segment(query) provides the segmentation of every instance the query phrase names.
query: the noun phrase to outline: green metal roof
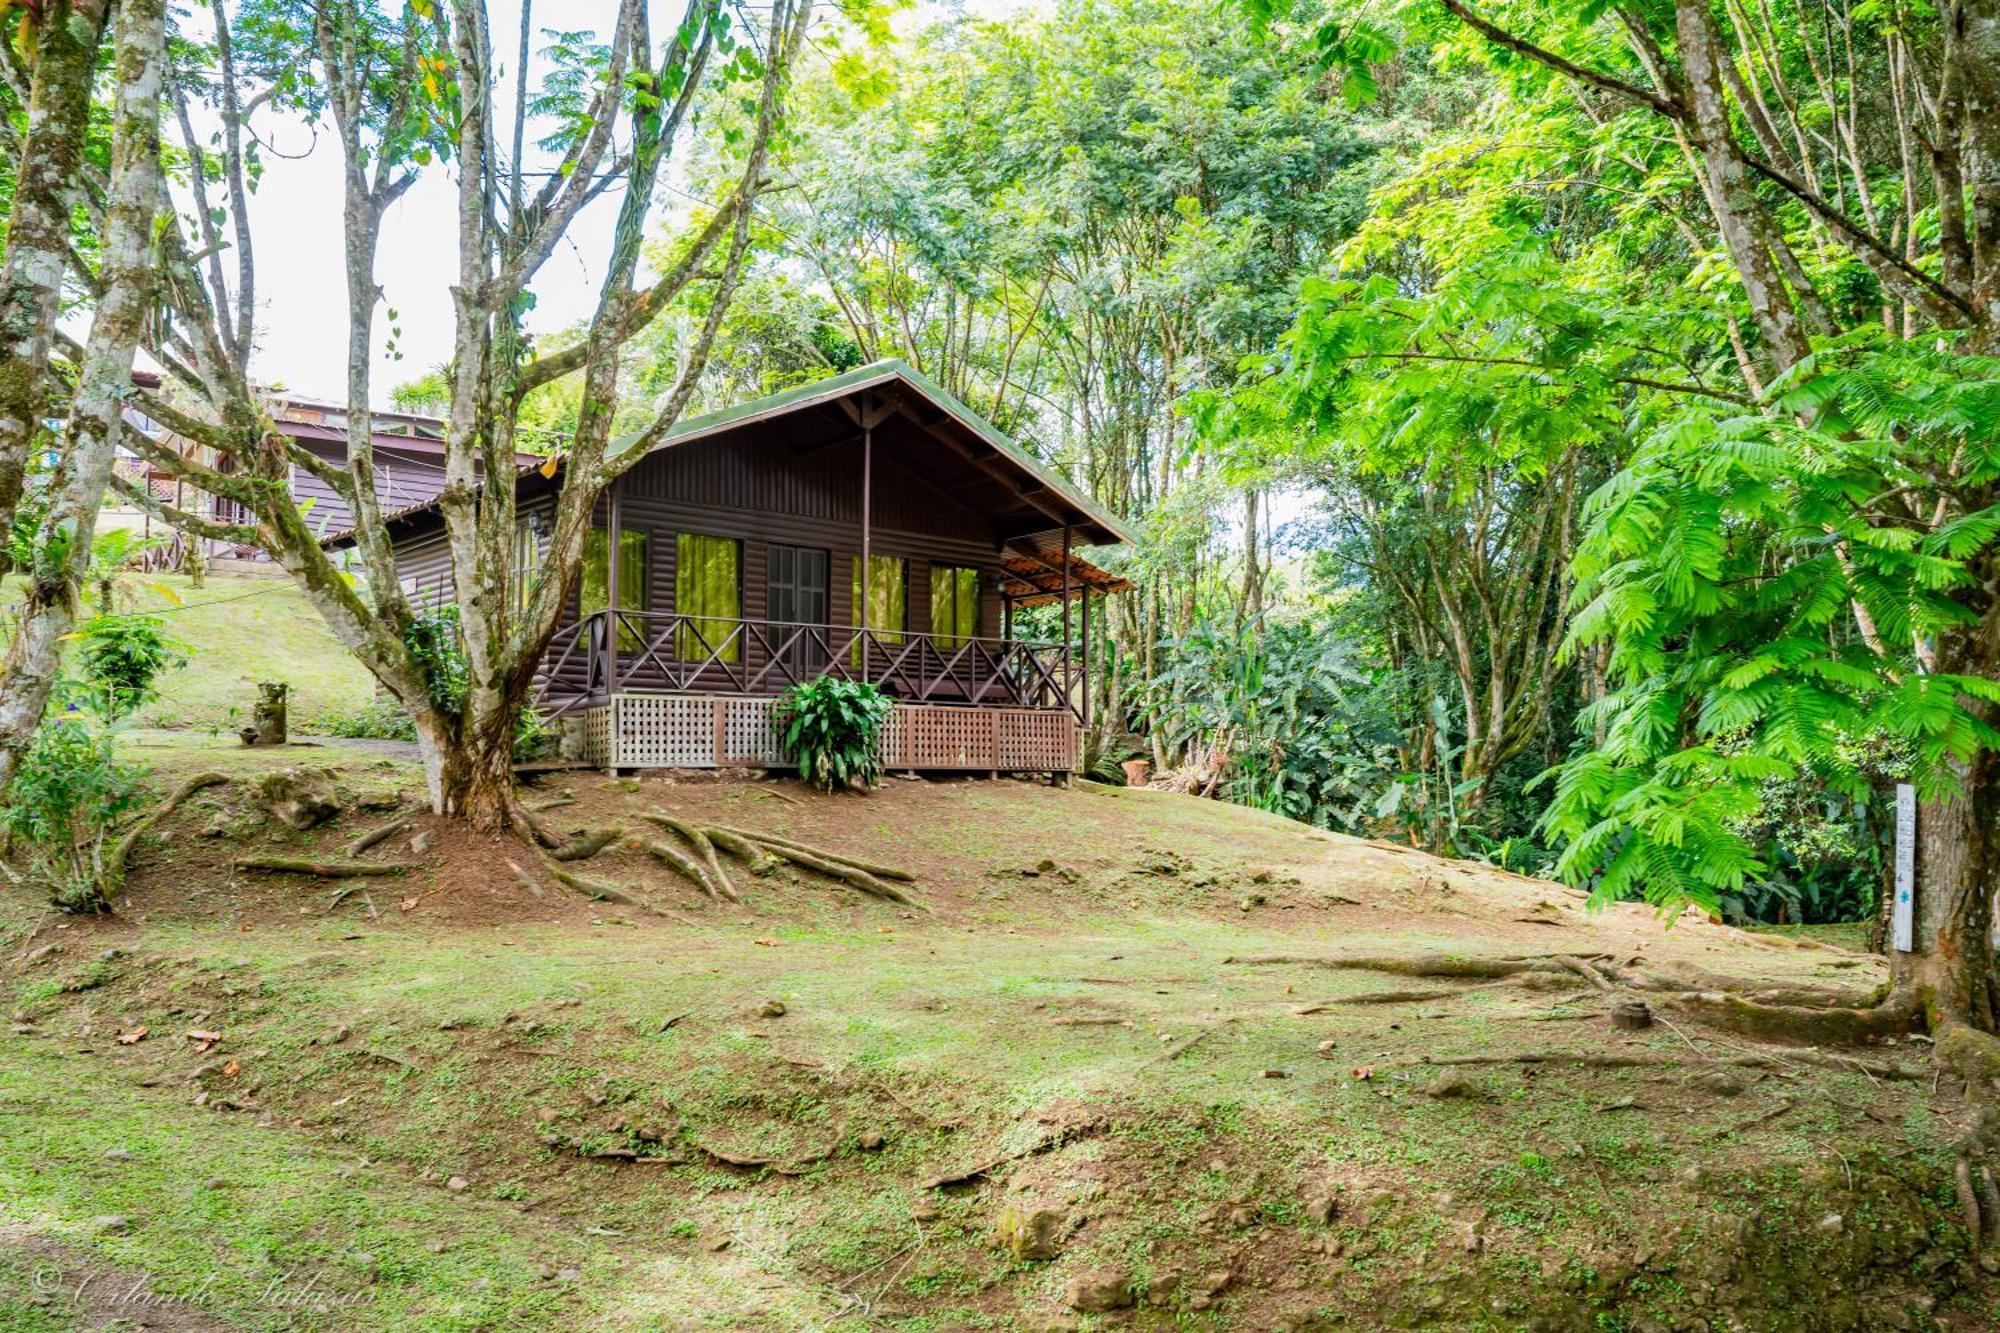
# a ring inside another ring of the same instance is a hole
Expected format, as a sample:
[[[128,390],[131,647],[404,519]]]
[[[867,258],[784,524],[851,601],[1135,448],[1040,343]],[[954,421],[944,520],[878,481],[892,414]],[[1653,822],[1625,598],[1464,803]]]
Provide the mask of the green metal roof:
[[[924,373],[900,359],[882,359],[843,373],[678,422],[666,432],[657,448],[665,448],[798,409],[844,397],[853,392],[898,380],[935,404],[965,428],[1122,543],[1136,540],[1116,516],[1040,462],[1027,450]],[[639,437],[636,432],[611,442],[610,452],[617,454]]]

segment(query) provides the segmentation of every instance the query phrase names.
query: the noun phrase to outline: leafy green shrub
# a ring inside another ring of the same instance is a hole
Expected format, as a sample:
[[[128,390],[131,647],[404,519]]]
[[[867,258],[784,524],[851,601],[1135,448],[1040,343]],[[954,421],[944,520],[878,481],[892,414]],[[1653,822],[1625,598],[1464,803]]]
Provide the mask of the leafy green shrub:
[[[57,908],[76,913],[107,910],[102,888],[105,844],[118,822],[141,803],[144,769],[117,761],[110,735],[73,716],[51,716],[40,728],[9,789],[8,800],[0,809],[0,831],[6,835],[8,878],[42,888]]]
[[[406,633],[405,644],[426,670],[427,693],[433,706],[449,716],[461,713],[470,682],[470,669],[462,644],[459,608],[447,606],[418,617]],[[533,706],[526,706],[516,715],[513,754],[517,762],[545,756],[553,746],[555,731]],[[386,705],[402,718],[401,729],[376,732],[330,731],[334,735],[415,740],[415,729],[399,706],[388,700]],[[380,715],[375,705],[348,716],[361,725]],[[395,725],[383,719],[384,727]]]
[[[882,727],[894,709],[893,700],[874,685],[828,676],[793,686],[779,698],[774,714],[783,754],[797,765],[803,779],[823,790],[872,786],[880,775],[879,740]]]
[[[457,606],[447,606],[418,617],[405,633],[405,645],[425,670],[430,703],[441,712],[454,716],[461,711],[470,683],[469,666],[462,644],[459,612]]]
[[[1273,620],[1235,628],[1200,619],[1185,636],[1161,644],[1162,671],[1147,684],[1141,716],[1179,754],[1211,753],[1223,762],[1217,793],[1227,800],[1323,827],[1360,830],[1381,813],[1394,770],[1394,733],[1374,696],[1371,678],[1353,662],[1349,645],[1329,625]]]
[[[387,739],[413,742],[416,738],[415,727],[407,712],[393,696],[382,694],[374,697],[359,708],[318,713],[303,721],[299,728],[302,733],[350,739]]]
[[[163,621],[157,616],[138,614],[101,614],[84,623],[77,633],[80,644],[76,667],[82,678],[76,687],[78,702],[109,722],[127,717],[152,697],[157,679],[163,673],[188,662],[188,647],[162,633]]]

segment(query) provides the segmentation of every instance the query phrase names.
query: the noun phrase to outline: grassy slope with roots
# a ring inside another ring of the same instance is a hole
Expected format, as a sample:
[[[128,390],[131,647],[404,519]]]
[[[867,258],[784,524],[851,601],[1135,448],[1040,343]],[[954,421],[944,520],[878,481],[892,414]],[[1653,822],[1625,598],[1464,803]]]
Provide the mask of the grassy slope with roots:
[[[1609,997],[1567,971],[1478,983],[1230,958],[1602,955],[1702,984],[1733,977],[1864,991],[1881,977],[1878,959],[1619,908],[1594,917],[1562,889],[1175,796],[1017,784],[892,782],[871,797],[815,797],[790,784],[552,777],[534,799],[574,798],[543,815],[557,833],[637,820],[646,809],[786,835],[915,870],[925,912],[895,907],[790,867],[760,878],[731,867],[743,905],[712,902],[641,851],[615,847],[579,867],[648,905],[593,904],[558,886],[518,846],[436,828],[416,874],[364,882],[233,873],[242,854],[335,856],[417,789],[407,765],[339,747],[248,756],[189,744],[146,752],[164,784],[201,766],[335,765],[349,814],[302,835],[260,818],[242,781],[198,795],[143,847],[115,921],[52,921],[18,893],[0,901],[13,1020],[0,1084],[0,1327],[69,1327],[79,1308],[67,1295],[32,1304],[30,1270],[101,1271],[198,1296],[189,1309],[225,1328],[683,1327],[914,1329],[1044,1327],[1607,1329],[1989,1327],[2000,1314],[1958,1219],[1952,1163],[1974,1113],[1950,1078],[1935,1090],[1919,1044],[1872,1049],[1869,1068],[1829,1068],[1702,1024],[1656,999],[1663,1022],[1636,1034],[1608,1027]],[[1427,1060],[1562,1052],[1639,1061],[1611,1069],[1561,1061],[1434,1067]],[[1093,1284],[1131,1295],[1131,1313],[1081,1312]],[[411,858],[400,836],[368,855]],[[1353,1005],[1395,990],[1429,997]]]

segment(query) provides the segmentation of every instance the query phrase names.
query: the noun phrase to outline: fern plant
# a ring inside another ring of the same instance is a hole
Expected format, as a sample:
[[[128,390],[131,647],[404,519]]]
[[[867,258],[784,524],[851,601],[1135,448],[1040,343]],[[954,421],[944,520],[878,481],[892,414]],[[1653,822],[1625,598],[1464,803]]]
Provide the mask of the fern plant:
[[[882,768],[879,750],[881,729],[895,706],[892,699],[874,685],[828,676],[794,686],[779,698],[774,714],[782,750],[807,782],[824,791],[869,787],[879,778]]]
[[[1583,730],[1602,725],[1604,742],[1562,765],[1544,827],[1565,845],[1558,870],[1608,899],[1641,896],[1667,909],[1691,902],[1709,910],[1773,873],[1757,830],[1774,786],[1800,782],[1834,800],[1862,803],[1883,776],[1912,782],[1924,799],[1961,793],[1974,757],[2000,747],[2000,680],[1972,648],[2000,550],[2000,363],[1863,336],[1831,345],[1775,387],[1771,408],[1755,412],[1689,411],[1668,422],[1589,503],[1589,530],[1574,565],[1578,609],[1570,636],[1572,650],[1608,642],[1615,691],[1578,719]],[[1893,752],[1891,772],[1868,757]]]

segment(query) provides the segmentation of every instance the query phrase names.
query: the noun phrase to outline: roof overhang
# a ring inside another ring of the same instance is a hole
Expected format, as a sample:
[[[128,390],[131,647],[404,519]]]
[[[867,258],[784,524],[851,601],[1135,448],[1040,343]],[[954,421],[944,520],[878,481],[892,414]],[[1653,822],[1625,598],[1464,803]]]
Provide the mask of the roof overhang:
[[[802,412],[834,406],[851,418],[857,431],[881,424],[894,414],[930,437],[927,441],[1006,488],[1015,514],[998,534],[1002,545],[1059,561],[1063,547],[1113,546],[1135,540],[1121,521],[932,379],[900,360],[886,360],[677,423],[652,447],[654,451],[677,447]],[[538,461],[520,469],[516,485],[524,490],[557,485],[561,462],[548,465]],[[387,524],[415,524],[437,509],[434,501],[384,515]],[[608,447],[612,457],[634,446],[640,436],[636,433],[614,439]],[[353,541],[352,529],[328,535],[322,544],[337,548]]]

